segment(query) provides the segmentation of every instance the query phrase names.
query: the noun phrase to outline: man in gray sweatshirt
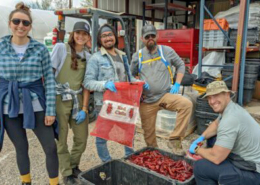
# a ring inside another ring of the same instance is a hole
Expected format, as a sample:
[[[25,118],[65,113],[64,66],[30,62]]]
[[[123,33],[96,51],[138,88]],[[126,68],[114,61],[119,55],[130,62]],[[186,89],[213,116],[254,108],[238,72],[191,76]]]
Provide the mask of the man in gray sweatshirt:
[[[177,118],[175,128],[168,138],[170,138],[169,147],[173,148],[173,152],[177,154],[184,154],[182,148],[181,141],[184,137],[190,118],[192,110],[192,103],[187,99],[179,95],[178,94],[180,86],[185,70],[185,64],[171,47],[158,45],[156,44],[158,37],[156,29],[153,25],[147,24],[142,29],[142,35],[141,39],[146,46],[133,55],[131,65],[131,71],[134,76],[138,76],[142,80],[146,82],[150,85],[150,89],[143,91],[143,102],[141,103],[140,110],[142,125],[144,132],[144,136],[147,146],[158,147],[156,140],[155,129],[157,113],[161,108],[177,112]],[[175,83],[173,82],[172,65],[176,68],[177,77]]]

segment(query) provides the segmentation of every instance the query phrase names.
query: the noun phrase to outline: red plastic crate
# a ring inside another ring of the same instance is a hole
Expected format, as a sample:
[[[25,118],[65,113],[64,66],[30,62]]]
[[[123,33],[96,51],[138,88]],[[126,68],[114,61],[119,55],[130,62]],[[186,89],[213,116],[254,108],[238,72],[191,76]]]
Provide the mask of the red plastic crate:
[[[219,28],[212,19],[205,19],[204,22],[204,30],[219,30]],[[216,20],[222,29],[226,31],[229,29],[229,25],[226,19],[216,19]]]

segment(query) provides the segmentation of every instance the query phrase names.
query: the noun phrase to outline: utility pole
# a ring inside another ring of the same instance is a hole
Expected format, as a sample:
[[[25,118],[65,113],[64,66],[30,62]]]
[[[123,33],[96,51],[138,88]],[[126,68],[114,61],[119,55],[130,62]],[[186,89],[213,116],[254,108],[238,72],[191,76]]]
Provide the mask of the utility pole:
[[[73,0],[69,0],[69,8],[72,8],[73,4]]]

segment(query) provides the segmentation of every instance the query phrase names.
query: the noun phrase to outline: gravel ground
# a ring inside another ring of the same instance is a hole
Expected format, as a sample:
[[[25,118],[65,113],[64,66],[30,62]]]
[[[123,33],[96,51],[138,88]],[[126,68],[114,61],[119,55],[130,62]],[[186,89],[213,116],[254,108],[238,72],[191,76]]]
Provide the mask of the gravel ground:
[[[16,163],[16,157],[13,146],[6,133],[5,135],[4,146],[2,151],[0,154],[0,185],[16,185],[20,184],[19,173]],[[28,130],[27,135],[29,142],[29,148],[31,163],[31,170],[32,180],[33,184],[42,185],[48,184],[48,177],[47,172],[45,166],[45,159],[43,151],[36,137],[32,131]],[[86,150],[83,155],[81,159],[80,169],[84,171],[93,167],[101,163],[96,151],[95,142],[95,137],[89,136]],[[122,146],[114,142],[108,142],[108,147],[112,158],[117,159],[124,157],[124,150]],[[142,134],[138,133],[135,136],[134,149],[137,150],[142,148],[146,146]],[[191,140],[192,140],[198,136],[196,134],[192,134],[183,141],[184,149],[188,149]],[[170,151],[167,146],[167,140],[163,139],[157,138],[158,144],[161,149],[168,151]],[[72,142],[72,132],[70,132],[68,141],[71,148]],[[91,123],[89,126],[89,130],[93,130],[95,123]],[[61,184],[63,184],[61,178],[60,179]]]

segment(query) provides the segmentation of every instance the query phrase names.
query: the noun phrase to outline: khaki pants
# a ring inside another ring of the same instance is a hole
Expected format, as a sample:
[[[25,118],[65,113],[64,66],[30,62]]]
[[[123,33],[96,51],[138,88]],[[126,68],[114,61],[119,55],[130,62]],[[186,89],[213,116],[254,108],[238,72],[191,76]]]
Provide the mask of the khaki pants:
[[[141,103],[140,108],[140,114],[142,123],[142,127],[144,131],[144,138],[147,145],[147,146],[158,147],[156,139],[155,129],[156,125],[156,121],[157,113],[163,107],[160,105],[164,104],[164,109],[177,112],[177,117],[176,124],[174,130],[170,135],[169,139],[180,139],[184,137],[190,118],[192,111],[192,102],[186,98],[179,95],[174,94],[166,93],[161,99],[154,103]]]
[[[68,101],[61,101],[61,97],[59,94],[56,98],[56,108],[57,116],[59,124],[59,139],[57,142],[57,146],[59,162],[59,166],[62,176],[68,176],[72,174],[72,168],[73,168],[79,165],[82,154],[85,151],[87,142],[88,132],[88,117],[81,123],[80,124],[76,124],[76,120],[72,119],[72,113],[71,115],[73,105],[73,101],[72,100]],[[69,125],[73,132],[73,144],[71,152],[68,151],[67,138],[68,137]],[[80,106],[80,110],[82,107],[82,95],[78,95],[79,102]]]

